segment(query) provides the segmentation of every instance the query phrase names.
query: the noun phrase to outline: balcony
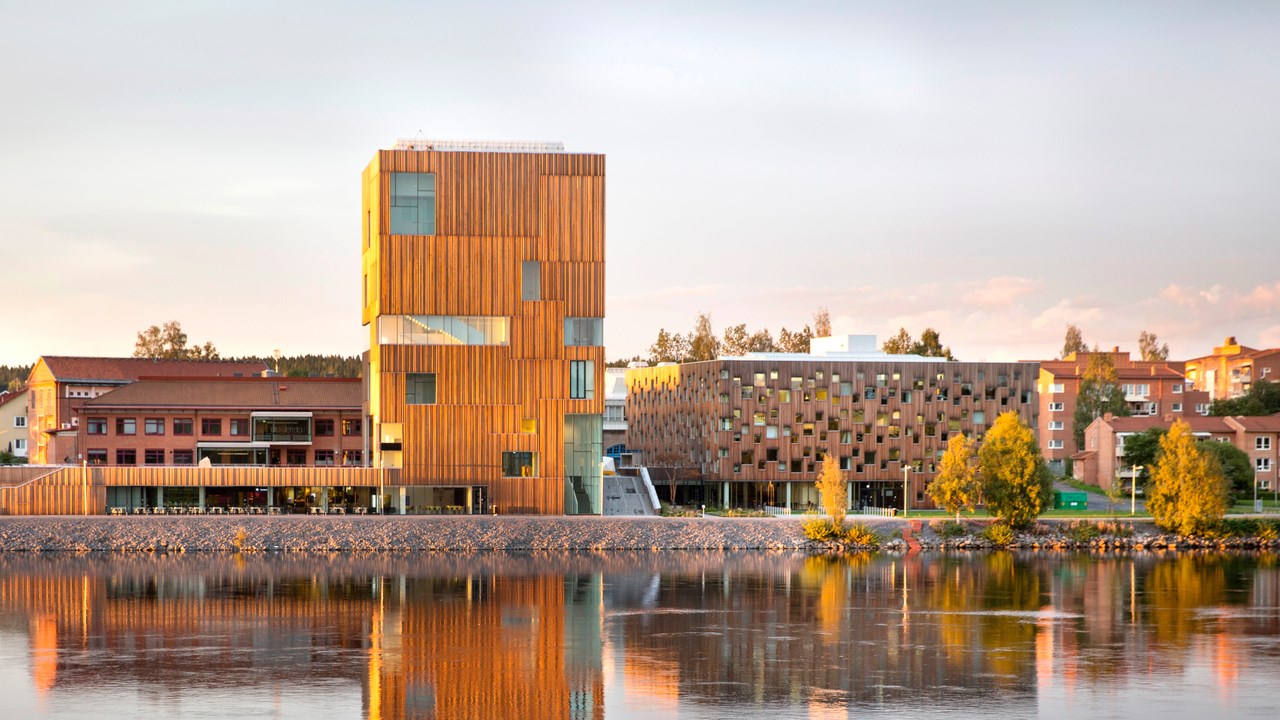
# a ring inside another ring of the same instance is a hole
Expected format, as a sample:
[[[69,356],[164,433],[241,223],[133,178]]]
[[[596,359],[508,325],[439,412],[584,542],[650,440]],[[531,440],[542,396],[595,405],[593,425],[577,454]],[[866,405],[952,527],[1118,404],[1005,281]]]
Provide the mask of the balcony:
[[[256,443],[299,445],[311,444],[313,435],[311,413],[299,413],[252,413],[252,440]]]

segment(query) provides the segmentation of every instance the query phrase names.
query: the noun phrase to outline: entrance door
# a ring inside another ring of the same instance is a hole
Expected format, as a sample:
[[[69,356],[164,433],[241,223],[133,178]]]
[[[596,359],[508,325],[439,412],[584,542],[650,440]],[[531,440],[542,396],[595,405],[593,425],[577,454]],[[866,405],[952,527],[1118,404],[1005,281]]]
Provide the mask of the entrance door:
[[[487,500],[485,494],[486,486],[472,486],[471,491],[472,501],[471,514],[485,514],[487,509]]]

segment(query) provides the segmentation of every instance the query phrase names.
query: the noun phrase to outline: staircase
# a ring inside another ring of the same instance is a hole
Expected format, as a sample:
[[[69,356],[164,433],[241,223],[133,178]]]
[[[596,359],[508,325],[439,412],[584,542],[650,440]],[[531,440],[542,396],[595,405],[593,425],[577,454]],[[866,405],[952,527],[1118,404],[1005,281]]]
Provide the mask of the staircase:
[[[581,476],[571,476],[571,482],[577,505],[577,514],[594,514],[592,508],[590,497],[586,491]]]
[[[604,516],[657,516],[657,509],[653,507],[650,495],[641,478],[632,476],[613,475],[604,477]]]

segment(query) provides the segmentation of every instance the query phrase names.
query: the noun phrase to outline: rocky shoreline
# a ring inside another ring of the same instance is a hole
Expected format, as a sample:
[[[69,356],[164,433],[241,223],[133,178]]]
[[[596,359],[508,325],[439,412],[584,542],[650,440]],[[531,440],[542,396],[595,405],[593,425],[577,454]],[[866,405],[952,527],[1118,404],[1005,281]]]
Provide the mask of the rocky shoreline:
[[[392,552],[770,550],[817,552],[845,552],[872,549],[846,544],[808,541],[803,532],[803,518],[663,518],[462,516],[322,517],[299,516],[179,517],[0,517],[0,552],[89,552],[158,553],[211,552]],[[1017,550],[1118,551],[1276,548],[1280,540],[1260,537],[1187,538],[1161,533],[1150,523],[1124,526],[1125,533],[1080,537],[1078,525],[1042,522],[1027,532],[1018,534],[1005,546],[984,537],[978,524],[967,526],[965,534],[948,538],[936,531],[937,524],[923,523],[911,536],[913,546],[926,551],[971,551],[1004,547]],[[856,518],[879,535],[881,551],[904,552],[912,548],[902,538],[903,520]]]

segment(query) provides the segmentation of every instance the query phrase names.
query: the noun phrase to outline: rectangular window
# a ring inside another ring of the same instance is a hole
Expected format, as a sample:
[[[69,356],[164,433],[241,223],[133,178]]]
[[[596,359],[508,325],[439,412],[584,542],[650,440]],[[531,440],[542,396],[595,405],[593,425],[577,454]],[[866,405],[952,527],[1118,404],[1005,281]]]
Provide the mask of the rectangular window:
[[[1064,440],[1048,440],[1048,449],[1063,449],[1064,445]]]
[[[329,437],[334,436],[335,424],[333,419],[316,419],[314,422],[314,432],[315,436]]]
[[[201,418],[201,436],[220,436],[222,433],[221,418]]]
[[[362,466],[363,462],[363,458],[362,451],[358,450],[342,450],[342,463],[346,466]]]
[[[107,418],[88,418],[86,424],[86,434],[91,435],[107,435]]]
[[[521,451],[519,452],[502,452],[502,471],[504,477],[537,477],[536,458],[536,453]]]
[[[974,411],[972,421],[974,425],[981,425],[985,424],[985,411]]]
[[[1048,408],[1050,412],[1059,412],[1063,411],[1064,403],[1060,402],[1053,402],[1049,404]]]
[[[165,459],[165,451],[162,449],[148,449],[144,451],[144,461],[145,465],[164,465]]]
[[[144,431],[146,435],[165,435],[165,418],[146,418],[144,421]]]
[[[342,419],[342,432],[343,436],[359,436],[362,431],[362,419],[356,418],[354,419]]]
[[[570,399],[594,399],[594,361],[570,361],[570,382],[569,395]]]
[[[603,347],[603,319],[590,317],[566,317],[564,321],[564,346],[569,347],[575,346],[584,347]]]
[[[1048,429],[1052,431],[1064,430],[1064,421],[1050,421],[1048,424]]]
[[[193,435],[193,431],[194,423],[192,418],[174,418],[172,422],[173,424],[173,434],[176,436],[189,436]]]
[[[1182,403],[1172,403],[1171,408],[1172,406],[1172,412],[1182,412]]]
[[[1271,450],[1271,437],[1255,437],[1255,450]]]
[[[525,301],[541,301],[540,261],[523,261],[521,267],[521,299]]]
[[[107,463],[108,454],[106,449],[89,449],[86,453],[86,462],[90,465],[106,465]]]
[[[175,466],[189,466],[194,464],[194,452],[191,450],[174,450],[172,456],[172,461]]]
[[[116,418],[116,435],[136,435],[136,418]]]
[[[1050,386],[1049,392],[1053,394],[1060,394],[1064,392],[1064,383],[1051,383]]]
[[[19,415],[14,417],[14,428],[23,428],[27,427],[27,417],[24,415]]]
[[[315,450],[315,466],[333,466],[335,461],[335,455],[333,450]]]
[[[306,465],[306,455],[307,453],[305,448],[289,448],[286,452],[286,464],[292,466]]]
[[[132,449],[116,449],[116,465],[125,466],[133,466],[137,464],[137,457],[136,450]]]
[[[431,173],[390,173],[390,235],[435,235],[436,209],[435,207],[436,191],[435,175]]]
[[[492,345],[505,346],[509,344],[509,334],[510,318],[503,316],[391,315],[385,315],[378,318],[379,343],[389,345]]]
[[[1181,394],[1183,391],[1183,384],[1172,384],[1172,393],[1177,394]]]
[[[406,404],[414,405],[419,404],[436,404],[436,377],[434,373],[408,373],[406,377]]]
[[[1255,458],[1255,468],[1256,472],[1269,472],[1271,469],[1271,458]]]
[[[232,436],[245,436],[249,435],[250,427],[250,423],[248,419],[238,418],[229,420],[229,434]]]
[[[1197,403],[1195,407],[1196,413],[1203,415],[1207,415],[1209,411],[1209,404],[1203,403]]]

